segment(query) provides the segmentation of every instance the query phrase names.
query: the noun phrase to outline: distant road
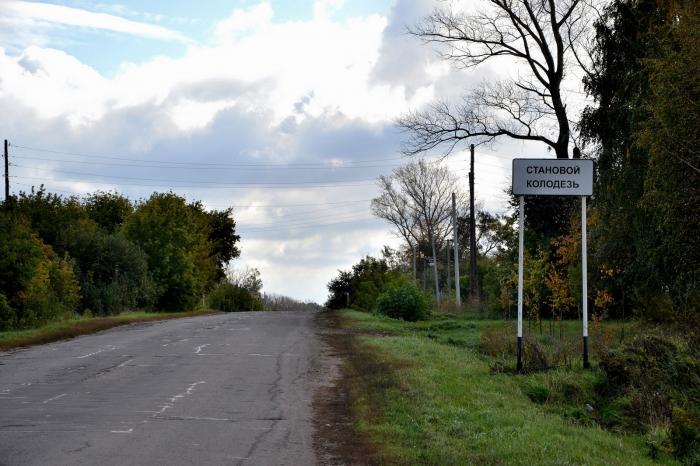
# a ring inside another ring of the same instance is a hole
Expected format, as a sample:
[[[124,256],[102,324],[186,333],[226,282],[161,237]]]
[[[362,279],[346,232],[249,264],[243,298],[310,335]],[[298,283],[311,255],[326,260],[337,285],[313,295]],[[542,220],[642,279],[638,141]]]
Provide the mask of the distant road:
[[[312,465],[315,461],[312,445],[311,402],[316,382],[323,371],[313,312],[260,313],[235,313],[133,325],[61,342],[0,354],[0,465]]]

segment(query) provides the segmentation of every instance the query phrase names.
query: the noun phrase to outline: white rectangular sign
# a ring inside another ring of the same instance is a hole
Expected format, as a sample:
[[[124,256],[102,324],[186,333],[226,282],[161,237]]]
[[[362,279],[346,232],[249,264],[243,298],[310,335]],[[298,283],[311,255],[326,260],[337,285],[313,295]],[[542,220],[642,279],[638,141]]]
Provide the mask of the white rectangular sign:
[[[512,185],[513,195],[524,196],[530,195],[583,196],[591,196],[593,191],[593,161],[589,159],[513,159]]]

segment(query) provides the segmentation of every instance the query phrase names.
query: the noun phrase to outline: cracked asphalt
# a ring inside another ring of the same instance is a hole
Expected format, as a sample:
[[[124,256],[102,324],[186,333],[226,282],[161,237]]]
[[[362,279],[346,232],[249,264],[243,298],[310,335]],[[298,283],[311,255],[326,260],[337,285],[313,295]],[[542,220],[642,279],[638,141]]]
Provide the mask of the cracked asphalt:
[[[304,312],[227,314],[130,325],[67,341],[0,353],[0,465],[311,465],[316,463],[313,446],[312,397],[325,372],[314,313]]]

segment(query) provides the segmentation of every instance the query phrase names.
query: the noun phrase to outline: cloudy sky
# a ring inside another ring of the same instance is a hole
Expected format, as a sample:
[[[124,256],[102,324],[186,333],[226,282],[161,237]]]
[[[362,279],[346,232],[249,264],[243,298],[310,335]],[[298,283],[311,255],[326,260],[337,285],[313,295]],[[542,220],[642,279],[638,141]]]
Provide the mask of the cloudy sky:
[[[415,24],[435,7],[432,0],[353,0],[205,1],[169,0],[105,2],[90,0],[34,2],[0,0],[0,137],[11,141],[11,191],[28,190],[43,183],[49,190],[63,194],[83,194],[99,190],[117,190],[136,200],[153,192],[171,190],[216,209],[234,206],[243,253],[233,267],[258,267],[267,291],[324,302],[325,286],[339,268],[347,268],[366,254],[376,254],[384,244],[398,244],[387,225],[372,217],[368,203],[376,193],[375,178],[406,162],[399,153],[402,136],[392,123],[397,116],[435,100],[457,96],[476,83],[504,73],[492,64],[470,71],[457,71],[438,58],[434,50],[406,34],[406,26]],[[479,150],[476,167],[478,200],[489,210],[504,211],[512,157],[550,156],[542,146],[511,142]],[[445,162],[466,182],[467,155],[459,152]]]

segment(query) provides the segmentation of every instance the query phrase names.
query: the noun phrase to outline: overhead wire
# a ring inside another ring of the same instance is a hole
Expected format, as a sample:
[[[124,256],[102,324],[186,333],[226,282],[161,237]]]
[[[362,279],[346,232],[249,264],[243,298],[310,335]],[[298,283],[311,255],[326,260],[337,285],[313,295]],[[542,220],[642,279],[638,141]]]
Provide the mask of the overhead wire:
[[[315,221],[330,218],[337,217],[338,213],[328,214],[329,210],[327,209],[324,211],[317,211],[318,214],[326,214],[324,215],[310,215],[310,217],[298,218],[295,220],[290,220],[289,217],[294,216],[306,215],[315,213],[316,212],[300,213],[293,213],[283,216],[275,217],[278,219],[282,218],[282,221],[271,219],[271,221],[260,223],[247,223],[239,220],[239,225],[249,227],[259,227],[283,225],[289,222],[296,223],[300,222],[305,223],[309,221]],[[358,210],[344,211],[343,215],[367,214],[368,209]]]
[[[20,155],[14,157],[23,160],[39,160],[43,161],[105,166],[149,168],[181,169],[192,170],[221,170],[230,169],[251,171],[262,170],[272,170],[276,169],[285,170],[326,170],[349,169],[386,168],[391,168],[399,166],[395,164],[388,165],[386,164],[378,165],[338,165],[326,164],[322,166],[271,165],[269,166],[249,164],[232,165],[226,164],[206,164],[209,166],[195,166],[175,165],[171,166],[163,165],[120,163],[101,162],[47,158]]]
[[[66,155],[70,155],[83,157],[131,161],[150,163],[159,163],[181,165],[193,165],[197,166],[208,165],[214,165],[218,166],[225,165],[238,167],[241,166],[293,166],[320,165],[316,163],[264,163],[266,164],[259,163],[255,164],[247,163],[218,163],[196,162],[184,162],[168,160],[150,159],[141,159],[93,154],[45,149],[15,144],[11,144],[12,147],[33,151]],[[370,163],[382,161],[407,160],[407,157],[391,157],[393,158],[371,159],[360,159],[348,161],[345,163]]]
[[[181,181],[150,179],[140,179],[144,181],[152,181],[152,183],[115,182],[111,182],[108,180],[90,180],[62,179],[63,182],[82,183],[90,183],[95,184],[99,183],[126,186],[134,186],[160,188],[177,188],[216,189],[248,189],[258,187],[268,189],[288,189],[292,188],[299,189],[349,187],[366,186],[373,185],[375,181],[368,182],[360,181],[356,182],[350,181],[340,181],[333,184],[315,184],[318,183],[329,183],[328,181],[324,182],[310,182],[306,183],[302,182],[288,183],[223,183],[200,181]],[[46,180],[45,178],[17,175],[10,175],[11,178]],[[112,179],[130,179],[127,177],[113,177],[105,175],[95,175],[102,176]],[[80,173],[58,170],[54,170],[59,172],[66,173],[78,174]],[[197,183],[195,184],[175,184],[173,183]],[[44,171],[53,171],[51,170],[41,170]]]
[[[374,159],[342,160],[334,159],[331,164],[327,162],[315,163],[310,162],[294,163],[231,163],[185,162],[171,160],[143,159],[63,151],[12,144],[12,147],[29,151],[56,154],[73,157],[83,157],[91,160],[67,160],[63,158],[38,157],[21,153],[15,158],[72,164],[118,167],[201,170],[221,170],[232,169],[249,171],[274,169],[291,170],[315,170],[397,168],[396,164],[375,164],[384,161],[400,161],[405,162],[416,160],[406,157],[399,157]],[[80,176],[106,178],[107,180],[59,180],[63,182],[148,187],[167,187],[171,189],[238,189],[259,187],[264,189],[281,188],[287,189],[366,186],[376,183],[376,179],[344,180],[334,182],[327,180],[322,181],[266,182],[226,182],[206,180],[164,179],[101,174],[59,169],[41,168],[12,163],[13,167],[48,172],[57,172]],[[366,210],[346,212],[342,216],[324,214],[328,209],[299,212],[292,212],[274,217],[283,220],[248,224],[238,221],[238,228],[250,233],[260,233],[322,227],[372,220],[376,217],[359,216]],[[235,208],[287,208],[304,206],[345,205],[352,203],[367,202],[372,199],[321,203],[275,204],[262,205],[258,204],[226,205]],[[476,161],[480,169],[502,169],[506,167],[480,157]],[[423,159],[446,161],[454,163],[456,156],[451,159],[442,156]],[[12,178],[46,180],[39,178],[12,174]],[[305,215],[316,214],[308,218],[292,220],[288,217]],[[327,223],[318,223],[329,218],[342,221]],[[470,169],[447,167],[454,171],[462,172]],[[133,163],[112,163],[101,160],[114,160]],[[461,164],[467,161],[460,158],[456,161]],[[148,184],[136,183],[132,181],[151,182]],[[511,158],[503,154],[491,153],[495,155]],[[120,180],[116,183],[108,180]]]
[[[361,199],[331,202],[309,203],[266,204],[262,203],[254,204],[236,204],[204,202],[208,205],[219,206],[225,206],[235,208],[281,208],[304,207],[315,206],[338,205],[342,205],[356,203],[370,202],[373,198],[368,198],[366,199]],[[12,184],[33,188],[38,188],[39,186],[33,184],[23,183],[14,183]],[[52,188],[51,190],[69,194],[76,194],[75,191],[64,190],[56,188]],[[16,176],[12,175],[11,178]]]
[[[318,223],[314,222],[306,224],[284,226],[272,228],[242,229],[244,233],[283,232],[287,232],[290,230],[304,229],[329,226],[342,224],[355,223],[362,221],[372,221],[374,220],[379,221],[379,219],[372,217],[368,217],[366,218],[358,218],[328,223]],[[338,217],[344,220],[345,217]]]

